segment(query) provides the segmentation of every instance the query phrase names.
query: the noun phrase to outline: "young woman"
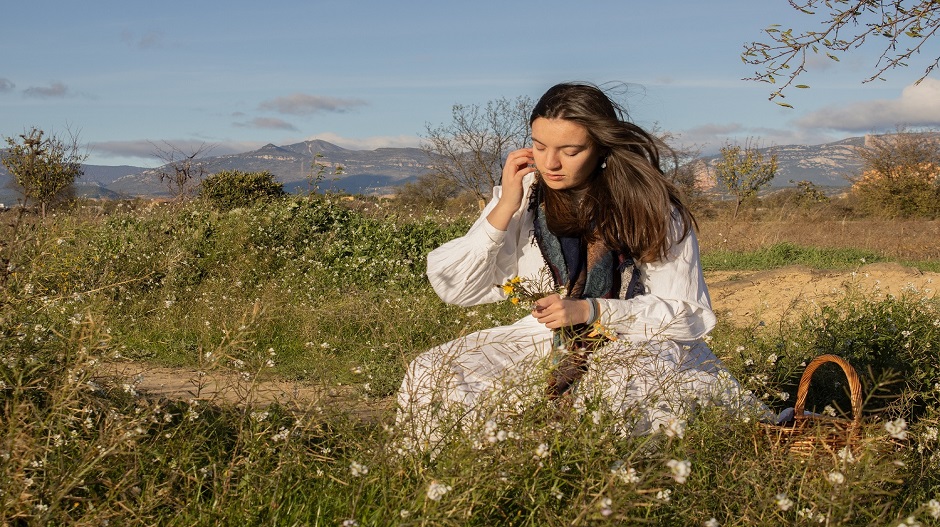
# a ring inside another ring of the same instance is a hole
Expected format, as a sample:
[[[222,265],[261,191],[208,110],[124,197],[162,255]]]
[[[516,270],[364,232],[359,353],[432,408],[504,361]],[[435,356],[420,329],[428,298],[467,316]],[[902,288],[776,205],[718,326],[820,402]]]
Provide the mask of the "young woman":
[[[694,218],[660,168],[656,141],[646,132],[624,119],[624,112],[598,87],[581,82],[555,85],[542,96],[530,115],[532,147],[510,152],[492,199],[465,236],[448,242],[428,255],[428,275],[432,286],[444,302],[467,306],[503,300],[514,286],[539,283],[549,274],[556,292],[548,291],[533,303],[531,314],[513,324],[476,332],[434,348],[416,358],[409,367],[400,392],[398,424],[429,447],[456,426],[464,427],[474,420],[491,420],[528,406],[554,400],[569,402],[576,408],[614,413],[625,432],[644,433],[681,423],[697,405],[718,403],[739,411],[763,406],[744,393],[702,339],[716,324],[700,263]]]

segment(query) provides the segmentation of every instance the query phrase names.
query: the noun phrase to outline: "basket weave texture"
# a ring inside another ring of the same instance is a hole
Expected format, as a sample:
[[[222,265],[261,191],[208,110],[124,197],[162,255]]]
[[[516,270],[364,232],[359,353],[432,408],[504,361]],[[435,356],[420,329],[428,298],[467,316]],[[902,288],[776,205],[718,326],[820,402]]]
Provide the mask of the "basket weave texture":
[[[799,382],[794,410],[794,418],[791,422],[778,425],[764,425],[765,432],[772,442],[786,449],[793,454],[807,456],[823,452],[835,453],[846,447],[852,449],[858,445],[862,423],[862,387],[857,373],[847,361],[836,355],[826,354],[813,359],[807,366]],[[840,365],[847,378],[850,392],[852,419],[836,418],[812,414],[804,415],[805,404],[811,380],[815,371],[822,365],[830,362]]]

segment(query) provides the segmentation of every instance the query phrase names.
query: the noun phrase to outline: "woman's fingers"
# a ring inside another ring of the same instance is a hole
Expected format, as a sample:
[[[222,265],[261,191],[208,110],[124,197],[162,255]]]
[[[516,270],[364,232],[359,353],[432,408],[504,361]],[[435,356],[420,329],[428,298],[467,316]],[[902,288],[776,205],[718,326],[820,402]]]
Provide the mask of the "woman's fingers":
[[[555,329],[574,325],[586,322],[589,315],[588,301],[580,299],[561,298],[558,294],[554,294],[538,300],[532,312],[533,317],[551,329]]]

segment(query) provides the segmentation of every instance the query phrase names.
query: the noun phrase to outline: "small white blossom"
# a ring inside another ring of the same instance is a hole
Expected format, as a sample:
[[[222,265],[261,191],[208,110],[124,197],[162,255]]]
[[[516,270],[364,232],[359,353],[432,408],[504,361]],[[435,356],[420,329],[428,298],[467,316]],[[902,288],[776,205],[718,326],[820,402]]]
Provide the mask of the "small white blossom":
[[[847,445],[838,451],[837,455],[841,461],[847,464],[851,464],[856,462],[856,459],[853,454],[851,450]]]
[[[353,519],[348,519],[343,521],[340,525],[343,527],[358,527],[359,524],[357,520]]]
[[[768,364],[774,364],[777,362],[778,358],[777,354],[773,353],[772,354],[768,356],[766,360]]]
[[[907,438],[907,423],[903,417],[899,417],[898,419],[886,421],[884,426],[886,431],[895,439],[903,440]]]
[[[435,501],[439,501],[443,495],[452,490],[453,490],[451,486],[439,482],[435,480],[432,480],[428,487],[427,492],[427,496],[429,500]]]
[[[672,476],[677,483],[685,483],[691,472],[691,462],[688,460],[682,460],[682,461],[671,459],[665,464],[671,469]]]
[[[616,461],[611,467],[611,473],[623,482],[629,484],[639,483],[640,479],[635,469],[631,467],[626,466],[623,461]]]
[[[410,516],[411,512],[406,509],[401,509],[399,512],[399,516],[403,519],[407,518]]]
[[[922,438],[925,442],[936,441],[938,437],[938,429],[935,427],[926,427],[922,435]]]
[[[687,423],[685,420],[679,419],[673,416],[669,420],[665,426],[664,434],[665,433],[667,437],[672,437],[683,438],[686,429]]]
[[[285,427],[280,427],[278,432],[272,436],[272,441],[277,442],[286,440],[290,434],[290,430]],[[366,473],[368,470],[366,468]]]
[[[350,465],[350,471],[353,477],[358,477],[367,474],[369,470],[367,466],[354,461]]]
[[[720,525],[716,518],[713,517],[703,523],[703,527],[719,527]]]
[[[658,492],[657,491],[656,499],[666,502],[669,502],[671,498],[671,493],[673,492],[669,489],[665,489]]]
[[[827,479],[831,484],[835,485],[839,485],[845,482],[845,477],[843,473],[839,471],[832,471],[827,475]]]
[[[793,501],[789,499],[785,493],[778,493],[775,497],[775,502],[778,508],[782,511],[786,511],[790,509],[794,505]]]
[[[913,516],[909,516],[904,520],[898,524],[898,527],[920,527],[923,525]]]
[[[547,458],[550,454],[550,450],[549,446],[545,443],[540,443],[535,450],[535,458]]]
[[[940,518],[940,502],[936,499],[932,499],[927,502],[924,505],[928,513],[932,518],[936,519]]]
[[[836,412],[835,408],[830,405],[826,405],[822,413],[827,416],[834,417],[836,416]]]
[[[611,507],[613,502],[611,498],[607,497],[602,498],[598,504],[601,510],[601,514],[606,517],[612,515],[613,511]]]

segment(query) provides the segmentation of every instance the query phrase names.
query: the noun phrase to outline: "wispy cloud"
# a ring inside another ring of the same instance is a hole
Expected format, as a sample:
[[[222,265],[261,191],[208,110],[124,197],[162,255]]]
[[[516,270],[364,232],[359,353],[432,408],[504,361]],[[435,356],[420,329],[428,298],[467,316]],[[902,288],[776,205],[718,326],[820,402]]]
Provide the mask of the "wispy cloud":
[[[139,36],[128,30],[124,30],[121,34],[121,40],[128,45],[140,49],[150,49],[163,47],[164,36],[162,32],[153,30],[147,32]]]
[[[319,112],[327,112],[342,113],[367,104],[364,100],[351,99],[295,93],[287,96],[279,97],[259,103],[259,109],[269,111],[275,111],[279,113],[293,115],[307,115]]]
[[[64,83],[56,81],[45,87],[39,87],[37,86],[26,88],[23,93],[28,97],[43,98],[59,98],[69,95],[69,88]]]
[[[266,129],[282,130],[297,131],[298,129],[290,123],[281,119],[275,118],[258,117],[249,121],[232,123],[237,127],[249,128]]]
[[[803,129],[818,128],[860,133],[892,129],[899,125],[939,127],[940,123],[940,80],[927,78],[918,85],[907,86],[897,99],[885,99],[861,102],[838,106],[830,106],[811,113],[796,120],[794,124]]]
[[[8,79],[0,77],[0,92],[8,92],[12,91],[15,87],[14,83]]]

